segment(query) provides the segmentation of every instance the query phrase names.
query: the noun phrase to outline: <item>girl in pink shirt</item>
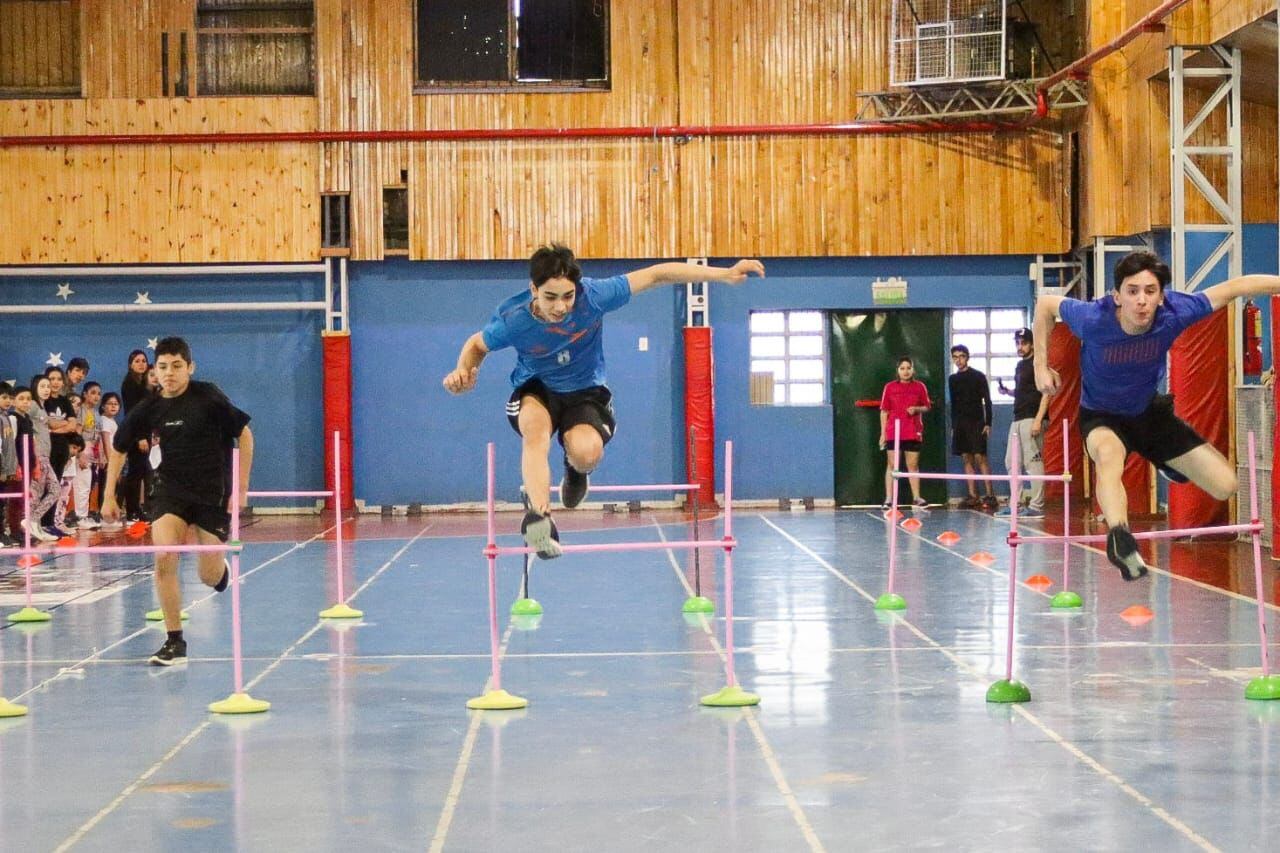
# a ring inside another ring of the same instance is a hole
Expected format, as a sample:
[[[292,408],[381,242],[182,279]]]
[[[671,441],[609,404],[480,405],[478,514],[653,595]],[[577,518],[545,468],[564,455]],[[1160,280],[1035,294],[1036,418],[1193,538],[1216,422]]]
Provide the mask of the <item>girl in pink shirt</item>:
[[[892,473],[894,465],[892,448],[895,436],[895,424],[901,425],[898,429],[901,449],[905,458],[905,466],[908,472],[918,472],[919,455],[923,439],[923,413],[929,411],[931,404],[925,384],[914,379],[914,362],[909,356],[901,356],[897,363],[897,379],[886,384],[880,401],[881,449],[888,449],[885,474],[886,496],[882,509],[889,511],[892,491]],[[914,507],[925,507],[926,503],[920,493],[920,481],[918,477],[909,477]]]

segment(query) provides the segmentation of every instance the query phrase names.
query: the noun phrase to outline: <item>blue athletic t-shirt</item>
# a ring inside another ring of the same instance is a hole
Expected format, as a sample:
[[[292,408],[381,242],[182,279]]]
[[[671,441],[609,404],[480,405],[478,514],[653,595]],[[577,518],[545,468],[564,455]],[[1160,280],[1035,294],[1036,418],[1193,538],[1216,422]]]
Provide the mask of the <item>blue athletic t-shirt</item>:
[[[1131,417],[1141,414],[1149,405],[1165,375],[1167,354],[1179,333],[1214,311],[1205,293],[1187,293],[1166,290],[1163,304],[1156,310],[1151,329],[1139,335],[1127,335],[1120,326],[1113,294],[1091,301],[1064,299],[1060,304],[1059,315],[1081,342],[1082,406],[1094,410]]]
[[[526,290],[504,301],[481,332],[485,345],[490,352],[510,346],[517,350],[517,364],[510,377],[513,387],[519,387],[531,379],[538,378],[552,391],[565,393],[606,384],[602,321],[605,314],[627,304],[631,296],[631,288],[625,274],[603,279],[581,278],[572,312],[560,323],[545,322],[534,316],[530,308],[531,294]]]

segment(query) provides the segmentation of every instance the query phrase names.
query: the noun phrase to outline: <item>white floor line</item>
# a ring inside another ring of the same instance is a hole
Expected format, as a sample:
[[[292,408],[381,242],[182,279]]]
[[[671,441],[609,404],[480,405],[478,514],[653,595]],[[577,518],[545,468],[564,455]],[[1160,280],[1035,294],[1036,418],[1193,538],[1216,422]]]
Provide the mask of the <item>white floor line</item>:
[[[786,777],[776,754],[759,724],[757,711],[750,707],[742,707],[742,712],[777,788],[788,809],[811,850],[819,853],[825,849]],[[727,655],[705,615],[699,613],[699,621],[715,652],[722,662],[727,661]],[[673,550],[667,548],[666,553],[673,570],[688,596],[695,595]],[[653,523],[661,540],[667,541],[661,525],[653,518]]]
[[[55,853],[61,853],[75,845],[162,767],[207,729],[214,722],[211,716],[200,723],[154,764],[119,793],[111,802],[83,824],[56,848]],[[324,625],[324,621],[320,620],[291,645],[256,677],[243,686],[246,693],[259,682],[296,648]],[[389,567],[419,537],[413,537],[352,594],[353,598]],[[304,542],[284,553],[289,553],[308,543]],[[329,531],[324,531],[306,542],[311,541]],[[251,573],[240,576],[241,583]],[[429,529],[430,523],[419,535]],[[265,563],[252,571],[265,567]]]
[[[1217,847],[1131,785],[1127,781],[1059,734],[1018,703],[1011,703],[1011,709],[1084,764],[1115,785],[1124,793],[1193,844],[1206,851],[1218,851]],[[803,543],[761,514],[763,521],[842,582],[873,604],[877,599]],[[976,678],[983,678],[987,676],[941,645],[900,615],[895,614],[897,621],[923,641],[944,655],[959,669]]]

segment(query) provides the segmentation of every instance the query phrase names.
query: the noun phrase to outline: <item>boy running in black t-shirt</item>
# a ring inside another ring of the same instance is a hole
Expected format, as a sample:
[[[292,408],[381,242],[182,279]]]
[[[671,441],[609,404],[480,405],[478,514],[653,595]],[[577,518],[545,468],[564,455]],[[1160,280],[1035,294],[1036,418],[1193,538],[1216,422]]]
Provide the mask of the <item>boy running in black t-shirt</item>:
[[[189,526],[194,527],[199,545],[226,543],[229,534],[230,456],[233,443],[240,441],[240,477],[238,501],[245,505],[253,452],[253,440],[248,425],[250,417],[232,404],[213,383],[191,381],[195,367],[187,342],[175,336],[159,340],[155,352],[161,393],[146,397],[130,411],[113,438],[101,516],[110,522],[120,515],[114,491],[127,451],[144,438],[158,438],[159,462],[151,451],[155,472],[154,486],[148,506],[152,517],[151,536],[156,546],[184,544]],[[149,660],[154,665],[166,666],[186,661],[186,644],[181,631],[181,589],[178,576],[179,553],[157,553],[155,581],[168,635],[166,642]],[[214,551],[199,553],[198,570],[202,582],[220,592],[226,588],[229,572],[223,555]]]

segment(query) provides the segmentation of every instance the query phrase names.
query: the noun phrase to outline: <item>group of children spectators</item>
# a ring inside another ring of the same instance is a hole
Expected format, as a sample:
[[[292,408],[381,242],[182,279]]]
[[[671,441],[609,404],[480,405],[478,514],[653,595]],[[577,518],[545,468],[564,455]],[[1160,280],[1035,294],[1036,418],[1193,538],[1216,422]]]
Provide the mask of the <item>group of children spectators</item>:
[[[104,527],[98,509],[103,499],[107,464],[114,434],[125,413],[157,388],[155,376],[145,350],[134,350],[129,354],[128,367],[119,391],[104,391],[100,383],[88,380],[91,364],[83,357],[72,358],[65,367],[51,365],[24,385],[0,381],[0,492],[9,495],[0,514],[0,548],[20,545],[27,532],[33,541],[52,541],[80,531]],[[143,503],[151,472],[149,461],[150,442],[144,440],[130,448],[118,498],[125,508],[127,522],[143,520]],[[24,458],[30,461],[28,513],[23,513]]]

